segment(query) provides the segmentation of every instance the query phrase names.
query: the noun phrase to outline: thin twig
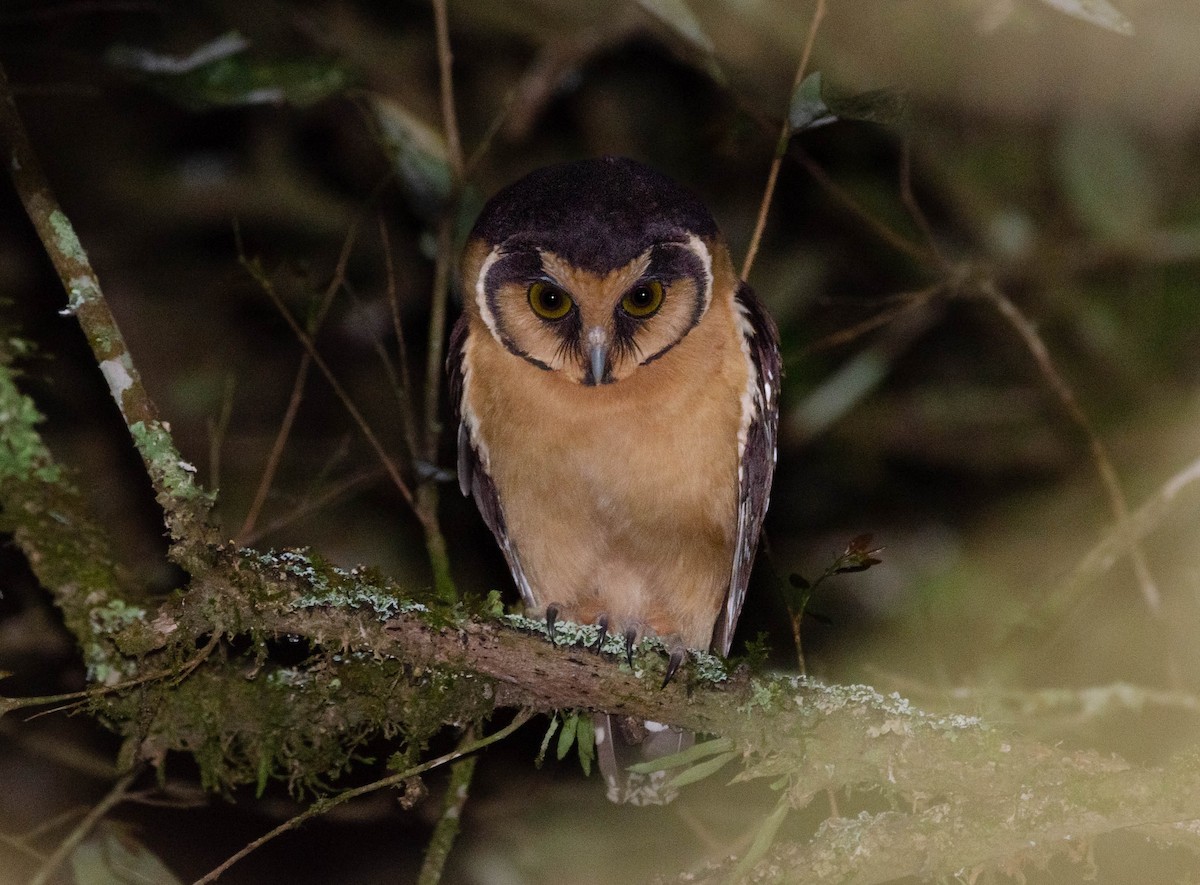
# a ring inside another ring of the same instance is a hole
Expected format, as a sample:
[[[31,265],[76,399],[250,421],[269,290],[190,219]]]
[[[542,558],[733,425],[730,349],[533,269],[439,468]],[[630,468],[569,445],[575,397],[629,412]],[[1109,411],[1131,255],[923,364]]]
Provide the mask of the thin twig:
[[[8,835],[4,833],[0,833],[0,844],[3,844],[14,850],[21,852],[37,862],[42,863],[46,861],[47,857],[44,853],[40,852],[26,844],[22,839]]]
[[[293,817],[247,845],[193,884],[204,885],[215,880],[235,864],[258,848],[282,834],[295,829],[305,822],[357,797],[402,784],[409,779],[475,752],[506,737],[518,729],[534,714],[530,710],[521,710],[510,724],[489,736],[434,759],[376,781],[315,802],[303,812]]]
[[[56,815],[22,833],[19,839],[13,840],[27,844],[35,841],[49,833],[62,827],[87,813],[87,808],[85,807],[73,808]],[[109,771],[104,780],[111,780],[115,775],[115,771]],[[42,860],[46,859],[43,854]]]
[[[378,221],[380,239],[386,276],[386,290],[396,342],[396,357],[398,380],[393,386],[400,407],[404,437],[409,450],[409,457],[414,460],[419,457],[420,450],[416,434],[416,416],[412,401],[412,387],[407,350],[403,327],[401,307],[389,234],[384,217],[380,214]]]
[[[1058,371],[1035,327],[1006,295],[991,280],[984,280],[978,290],[996,309],[1021,337],[1037,364],[1041,373],[1057,396],[1071,419],[1087,439],[1094,463],[1104,485],[1118,530],[1129,539],[1128,553],[1148,609],[1155,616],[1160,614],[1161,596],[1149,569],[1144,553],[1131,525],[1128,503],[1115,468],[1103,442],[1093,428],[1070,386]]]
[[[905,132],[901,141],[900,188],[901,200],[913,221],[921,232],[931,255],[944,272],[950,270],[949,263],[942,254],[937,244],[932,227],[913,190],[912,183],[912,156],[911,135]]]
[[[213,635],[208,644],[180,668],[171,668],[108,686],[97,686],[80,691],[54,695],[26,697],[0,697],[0,715],[19,709],[50,704],[81,701],[107,695],[161,679],[174,679],[178,682],[188,675],[207,658],[222,635],[218,632]],[[64,709],[75,704],[68,705],[41,712],[29,717],[27,721]]]
[[[245,543],[244,539],[252,534],[274,481],[280,461],[300,406],[312,362],[312,356],[306,351],[301,357],[286,411],[277,432],[253,500],[237,536],[239,543]],[[357,233],[358,223],[357,218],[350,226],[344,239],[332,279],[326,288],[316,313],[309,324],[309,331],[315,337],[318,333],[337,293],[344,284],[346,270]],[[245,265],[245,255],[239,254],[241,261]]]
[[[247,535],[238,539],[239,543],[245,546],[252,547],[265,537],[286,527],[303,518],[316,512],[362,485],[378,480],[384,473],[380,468],[356,474],[346,479],[337,485],[328,488],[315,498],[307,498],[303,500],[287,513],[278,517]]]
[[[252,502],[237,533],[236,539],[239,544],[244,545],[248,543],[246,539],[254,533],[254,529],[273,484],[277,469],[300,406],[312,363],[312,356],[306,350],[301,356],[286,410],[277,431]]]
[[[437,238],[437,256],[429,326],[425,386],[424,415],[424,443],[422,457],[431,464],[436,462],[438,443],[441,427],[439,418],[440,404],[440,384],[443,373],[443,358],[451,259],[450,254],[453,244],[453,214],[448,212],[443,218],[439,226]]]
[[[870,230],[891,247],[921,263],[937,263],[936,258],[927,250],[898,233],[871,213],[847,191],[835,182],[822,167],[806,153],[798,148],[792,147],[789,151],[792,157],[801,163],[823,189],[853,214],[861,219]]]
[[[449,36],[446,0],[432,0],[434,14],[440,77],[439,77],[443,123],[449,156],[455,179],[461,181],[464,170],[463,152],[460,138],[453,92],[452,65],[453,57]]]
[[[223,447],[232,415],[236,378],[232,373],[226,376],[219,415],[215,420],[210,418],[208,422],[209,444],[209,482],[212,488],[219,489],[221,484],[221,464]]]
[[[779,138],[762,197],[754,230],[741,268],[741,279],[747,280],[758,251],[775,189],[780,168],[792,135],[790,118],[790,114],[785,113]],[[789,96],[789,101],[801,84],[808,66],[817,31],[825,13],[825,0],[817,0],[805,43]]]
[[[417,881],[418,885],[437,885],[441,881],[445,865],[460,828],[463,810],[466,804],[477,761],[477,756],[470,756],[452,763],[450,770],[450,777],[443,800],[441,815],[427,846],[422,866]],[[460,741],[460,748],[469,745],[474,739],[473,730],[468,728]]]
[[[847,328],[831,334],[808,345],[802,350],[806,354],[816,353],[843,346],[876,329],[892,322],[908,311],[925,305],[945,291],[945,285],[939,283],[922,290],[901,294],[888,299],[888,306],[878,313]]]
[[[122,801],[131,785],[141,772],[139,765],[119,779],[105,797],[95,806],[89,812],[50,856],[35,876],[30,880],[29,885],[45,885],[61,865],[107,813]]]
[[[490,148],[495,138],[503,127],[516,103],[518,92],[516,88],[506,94],[501,107],[494,115],[492,120],[469,157],[466,159],[463,172],[463,180],[470,179]]]
[[[315,364],[324,376],[376,455],[394,485],[408,504],[416,510],[415,500],[411,491],[401,475],[399,469],[330,367],[317,350],[311,337],[300,325],[287,308],[268,277],[253,261],[243,261],[244,265],[256,280],[307,352]]]
[[[440,86],[445,132],[454,179],[450,197],[443,208],[437,231],[436,259],[428,329],[426,370],[423,408],[422,449],[417,459],[432,468],[437,464],[441,432],[440,413],[440,397],[446,339],[446,321],[450,284],[455,225],[463,181],[464,166],[457,124],[452,74],[452,60],[446,12],[446,0],[433,0],[440,74]],[[426,546],[437,593],[443,599],[453,602],[458,596],[450,571],[448,553],[438,516],[438,489],[434,470],[429,470],[417,487],[415,510],[424,530]]]

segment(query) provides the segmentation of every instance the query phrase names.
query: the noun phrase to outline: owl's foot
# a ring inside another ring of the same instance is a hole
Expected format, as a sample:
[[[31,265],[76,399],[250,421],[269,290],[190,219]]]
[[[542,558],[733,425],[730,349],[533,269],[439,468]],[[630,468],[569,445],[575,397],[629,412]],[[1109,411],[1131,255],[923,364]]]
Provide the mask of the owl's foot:
[[[626,658],[630,669],[633,669],[633,650],[638,637],[638,632],[635,627],[630,627],[625,630],[624,634]]]
[[[609,623],[609,616],[605,613],[601,613],[598,617],[596,622],[598,629],[598,636],[596,640],[589,648],[595,653],[600,654],[602,647],[607,636]]]
[[[547,635],[552,645],[556,645],[556,634],[555,627],[559,613],[559,606],[552,604],[547,606],[545,613]]]
[[[669,656],[664,678],[661,688],[665,689],[676,673],[687,655],[687,648],[677,641],[669,647]]]

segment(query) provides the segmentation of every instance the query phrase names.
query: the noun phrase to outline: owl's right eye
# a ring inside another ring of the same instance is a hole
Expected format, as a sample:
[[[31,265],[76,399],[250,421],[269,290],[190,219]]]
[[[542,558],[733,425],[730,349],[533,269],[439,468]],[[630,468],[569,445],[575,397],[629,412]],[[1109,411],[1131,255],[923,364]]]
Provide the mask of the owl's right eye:
[[[561,319],[567,315],[572,307],[573,301],[566,292],[548,283],[538,281],[529,286],[528,297],[530,305],[535,314],[543,319],[551,321]]]

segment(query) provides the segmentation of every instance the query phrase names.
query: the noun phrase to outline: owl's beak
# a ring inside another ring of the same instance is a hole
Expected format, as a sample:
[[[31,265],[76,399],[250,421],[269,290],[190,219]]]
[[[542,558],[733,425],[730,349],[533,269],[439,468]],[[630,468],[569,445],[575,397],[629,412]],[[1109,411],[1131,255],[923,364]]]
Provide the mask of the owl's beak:
[[[587,343],[589,359],[589,372],[584,380],[585,384],[592,386],[604,383],[606,371],[609,347],[608,336],[605,330],[599,327],[594,327],[587,332]]]

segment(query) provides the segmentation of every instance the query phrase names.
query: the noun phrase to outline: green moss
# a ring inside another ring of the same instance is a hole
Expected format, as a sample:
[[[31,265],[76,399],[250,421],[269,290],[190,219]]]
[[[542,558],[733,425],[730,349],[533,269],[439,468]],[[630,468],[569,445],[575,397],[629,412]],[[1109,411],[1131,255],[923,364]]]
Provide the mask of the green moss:
[[[212,496],[199,487],[194,481],[195,467],[182,459],[169,432],[159,421],[145,422],[137,421],[129,429],[137,447],[152,472],[156,487],[162,489],[177,501],[198,504],[206,508],[211,506]]]
[[[284,667],[260,662],[259,649],[251,649],[234,659],[209,661],[178,686],[165,683],[144,686],[118,697],[97,700],[98,712],[120,731],[142,735],[141,755],[159,759],[166,750],[184,751],[196,758],[204,788],[227,793],[238,786],[253,784],[260,794],[270,781],[283,781],[294,796],[322,794],[355,763],[371,761],[362,755],[363,746],[374,738],[399,739],[401,756],[414,759],[446,722],[477,723],[491,711],[478,691],[462,690],[462,676],[442,671],[416,672],[400,663],[363,654],[319,654],[300,667]]]
[[[0,383],[0,482],[32,479],[41,483],[57,483],[63,480],[62,471],[53,461],[36,428],[43,420],[32,400],[20,393],[6,370]]]
[[[307,550],[270,551],[266,553],[242,549],[243,554],[253,557],[261,565],[282,575],[288,575],[301,581],[305,589],[288,604],[292,610],[300,610],[324,606],[372,610],[382,621],[407,612],[430,612],[425,604],[406,599],[395,586],[389,585],[367,569],[358,568],[344,569],[329,564]]]
[[[55,246],[58,251],[73,261],[82,263],[87,261],[87,256],[69,220],[61,210],[56,209],[50,215],[49,222],[55,234]]]

